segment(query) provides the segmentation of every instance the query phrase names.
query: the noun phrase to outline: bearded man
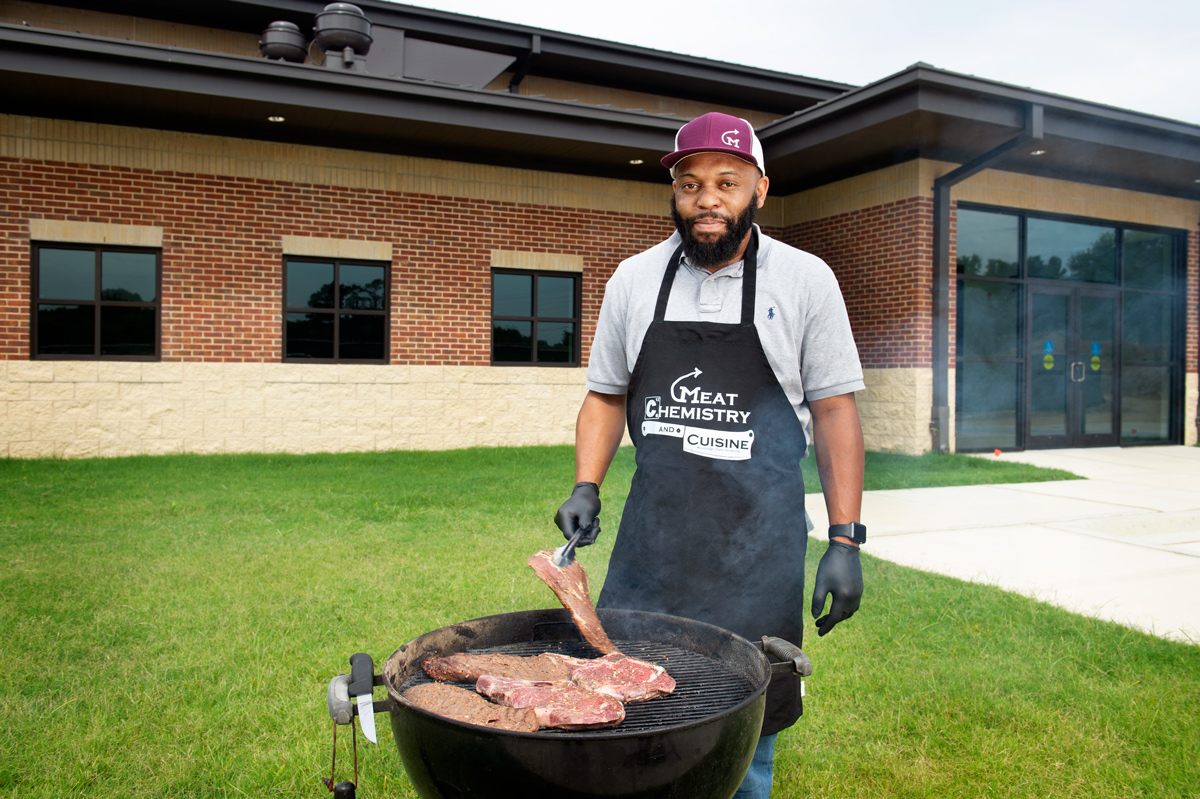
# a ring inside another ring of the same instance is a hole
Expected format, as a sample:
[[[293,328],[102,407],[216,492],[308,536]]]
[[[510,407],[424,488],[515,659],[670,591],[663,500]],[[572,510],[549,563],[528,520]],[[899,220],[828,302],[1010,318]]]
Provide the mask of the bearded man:
[[[819,564],[810,608],[821,636],[858,610],[863,588],[858,553],[867,532],[860,519],[864,450],[854,393],[865,385],[840,289],[829,267],[821,259],[766,236],[754,222],[769,188],[760,142],[746,119],[710,112],[682,126],[674,150],[661,160],[673,176],[671,209],[677,232],[666,241],[621,263],[607,285],[588,365],[587,394],[577,419],[575,488],[554,519],[567,539],[580,534],[579,546],[592,543],[599,531],[600,488],[627,425],[636,450],[636,468],[598,606],[668,613],[708,622],[755,641],[766,635],[802,644],[805,552],[809,529],[800,462],[813,445],[831,526],[829,547]],[[775,735],[800,717],[802,689],[799,675],[778,675],[770,682],[760,742],[736,797],[763,799],[770,793]]]

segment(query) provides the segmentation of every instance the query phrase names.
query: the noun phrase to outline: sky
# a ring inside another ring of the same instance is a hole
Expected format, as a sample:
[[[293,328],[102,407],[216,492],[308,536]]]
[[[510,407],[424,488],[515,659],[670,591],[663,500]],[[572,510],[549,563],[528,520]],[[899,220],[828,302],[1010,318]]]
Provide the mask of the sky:
[[[1200,125],[1200,0],[996,0],[992,2],[933,0],[636,0],[518,0],[502,4],[492,0],[431,0],[414,5],[854,85],[873,83],[920,61],[948,71]]]

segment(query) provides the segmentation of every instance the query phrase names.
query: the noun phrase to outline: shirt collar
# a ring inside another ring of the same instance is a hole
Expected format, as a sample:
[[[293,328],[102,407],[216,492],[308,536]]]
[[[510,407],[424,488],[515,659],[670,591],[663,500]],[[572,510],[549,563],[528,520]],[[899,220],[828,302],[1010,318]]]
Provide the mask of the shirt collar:
[[[709,273],[708,269],[692,264],[685,253],[681,257],[681,264],[691,270],[701,273],[705,276],[718,276],[741,277],[743,273],[744,265],[744,259],[733,263],[726,266],[714,273]]]

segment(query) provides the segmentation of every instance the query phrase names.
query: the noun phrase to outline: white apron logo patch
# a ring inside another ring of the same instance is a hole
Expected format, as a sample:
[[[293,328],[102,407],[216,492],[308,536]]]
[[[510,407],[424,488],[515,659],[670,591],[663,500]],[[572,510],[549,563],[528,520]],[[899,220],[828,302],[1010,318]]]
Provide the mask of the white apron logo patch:
[[[731,431],[716,430],[679,423],[675,421],[723,422],[746,425],[752,412],[736,410],[735,406],[739,395],[735,393],[706,391],[702,386],[691,387],[679,385],[686,379],[699,377],[703,372],[698,367],[676,379],[671,385],[669,401],[664,404],[662,396],[645,397],[644,418],[641,428],[642,435],[657,435],[681,438],[684,452],[704,457],[723,460],[750,460],[754,436],[753,430]]]

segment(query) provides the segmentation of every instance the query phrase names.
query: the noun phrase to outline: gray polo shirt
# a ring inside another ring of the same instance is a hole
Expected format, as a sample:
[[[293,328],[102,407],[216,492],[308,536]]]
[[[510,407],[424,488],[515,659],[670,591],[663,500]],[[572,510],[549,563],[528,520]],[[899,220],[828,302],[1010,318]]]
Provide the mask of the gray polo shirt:
[[[758,268],[754,323],[775,376],[787,394],[811,442],[809,401],[863,390],[862,372],[841,292],[831,269],[819,258],[759,233]],[[668,240],[622,262],[607,284],[588,364],[587,389],[606,394],[625,394],[647,330],[652,321],[658,292],[671,255],[681,241],[677,232]],[[703,321],[732,324],[740,322],[743,263],[739,261],[711,274],[707,270],[687,264],[686,257],[677,272],[666,311],[666,321]]]

